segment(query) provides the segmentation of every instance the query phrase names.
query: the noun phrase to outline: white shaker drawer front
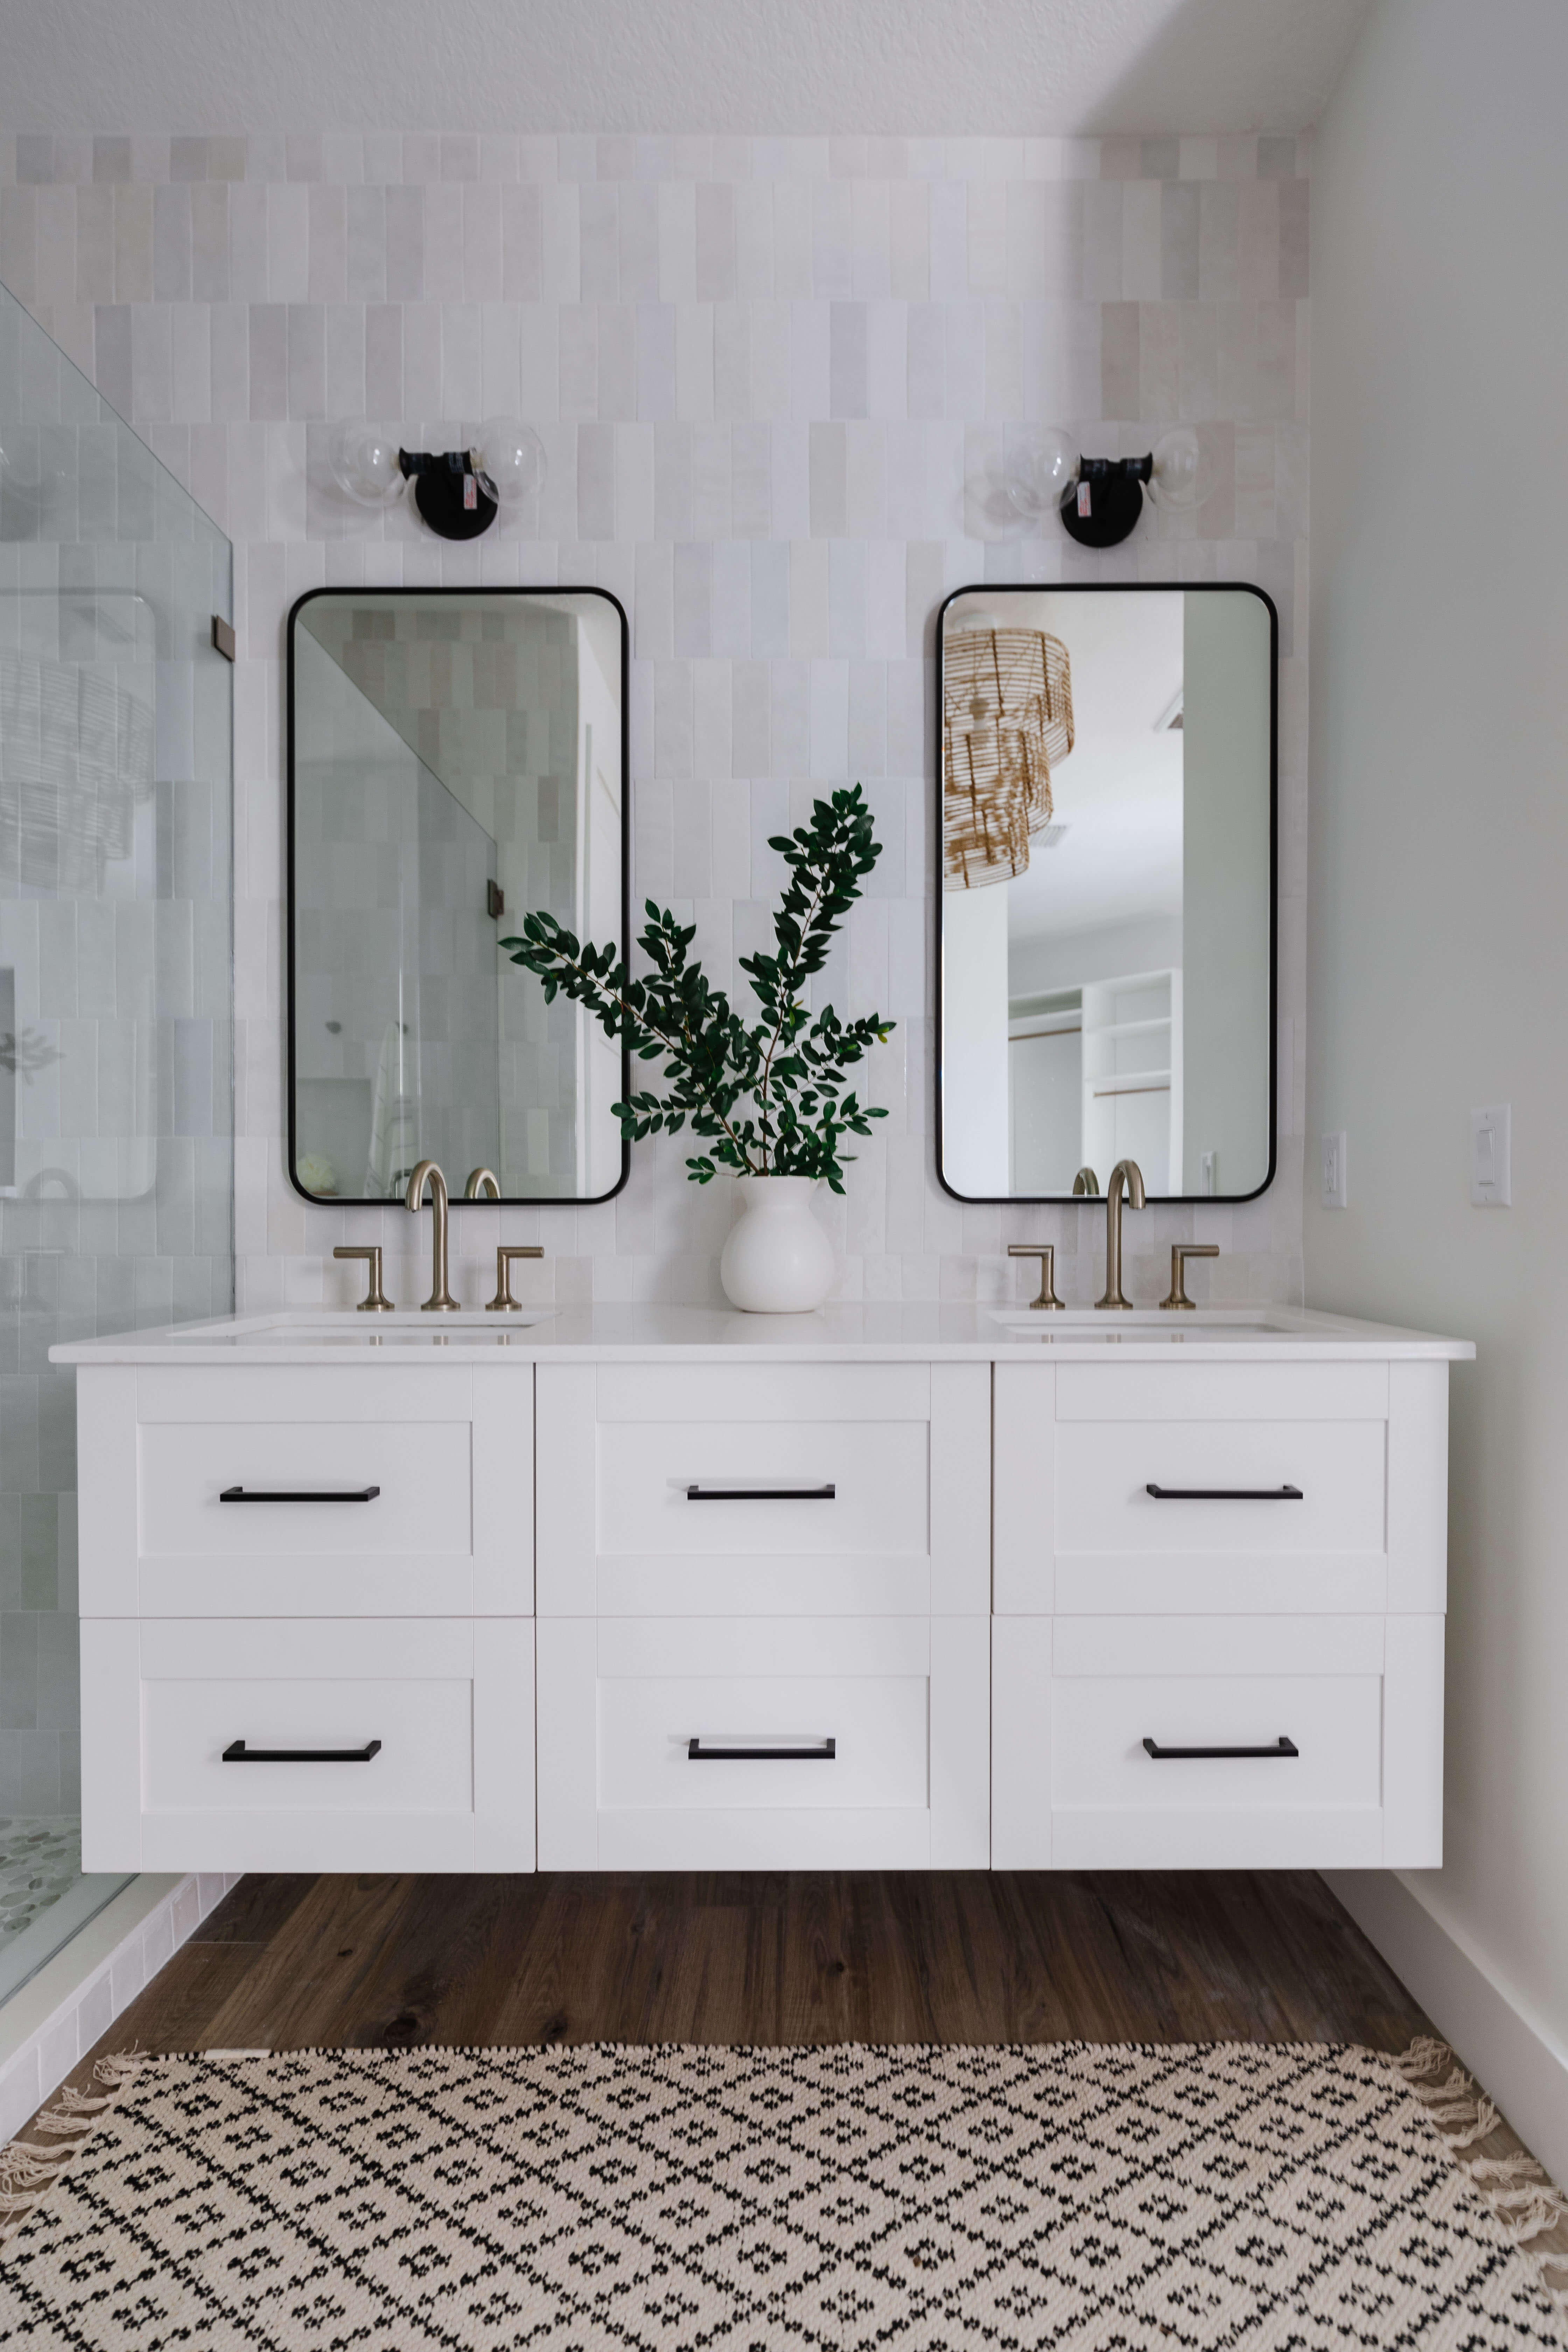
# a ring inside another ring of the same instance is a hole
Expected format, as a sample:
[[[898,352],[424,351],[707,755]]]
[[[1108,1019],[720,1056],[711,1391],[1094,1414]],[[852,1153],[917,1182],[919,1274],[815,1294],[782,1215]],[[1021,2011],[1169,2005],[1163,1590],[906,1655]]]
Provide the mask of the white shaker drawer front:
[[[411,1370],[227,1370],[100,1375],[82,1385],[82,1616],[173,1618],[531,1614],[533,1600],[533,1374],[527,1365]]]
[[[1180,1365],[997,1365],[994,1384],[994,1606],[999,1615],[1300,1614],[1351,1615],[1441,1605],[1442,1549],[1420,1505],[1435,1460],[1441,1471],[1442,1395],[1409,1398],[1384,1365],[1215,1365],[1185,1360]]]
[[[1159,1675],[1061,1679],[1053,1692],[1053,1788],[1058,1809],[1104,1807],[1185,1811],[1232,1807],[1377,1806],[1380,1789],[1380,1675],[1313,1677],[1279,1674],[1244,1677]]]
[[[1372,1866],[1382,1860],[1382,1675],[1318,1676],[1275,1673],[1236,1677],[1220,1675],[1058,1678],[1051,1688],[1052,1848],[1055,1866],[1121,1868]]]
[[[929,1540],[929,1425],[924,1421],[841,1424],[826,1422],[600,1424],[597,1431],[597,1531],[600,1555],[744,1556],[926,1555]]]
[[[343,1681],[247,1677],[237,1655],[225,1677],[143,1680],[143,1795],[148,1813],[216,1809],[230,1812],[468,1812],[472,1805],[472,1675]]]
[[[540,1628],[540,1839],[545,1866],[591,1868],[984,1866],[987,1623],[978,1620],[543,1620]]]
[[[532,1624],[529,1620],[280,1623],[277,1622],[84,1621],[84,1847],[100,1869],[528,1869],[533,1865]]]
[[[923,1670],[901,1675],[601,1677],[599,1799],[605,1809],[682,1811],[741,1808],[889,1806],[924,1810],[929,1797],[928,1674]]]
[[[539,1378],[539,1591],[541,1613],[563,1615],[903,1615],[929,1610],[984,1612],[989,1605],[989,1367],[827,1364],[542,1367]]]
[[[1384,1553],[1386,1433],[1382,1422],[1118,1423],[1062,1424],[1058,1430],[1058,1555],[1075,1552],[1247,1553]]]
[[[417,1425],[399,1423],[289,1423],[237,1427],[155,1424],[140,1428],[141,1549],[144,1557],[192,1556],[236,1560],[305,1553],[322,1558],[408,1552],[467,1559],[471,1550],[470,1432],[467,1422]]]
[[[1117,1869],[1377,1866],[1389,1856],[1433,1858],[1431,1799],[1442,1780],[1428,1726],[1441,1712],[1441,1640],[1392,1643],[1383,1618],[1149,1618],[994,1621],[994,1841],[997,1866]]]

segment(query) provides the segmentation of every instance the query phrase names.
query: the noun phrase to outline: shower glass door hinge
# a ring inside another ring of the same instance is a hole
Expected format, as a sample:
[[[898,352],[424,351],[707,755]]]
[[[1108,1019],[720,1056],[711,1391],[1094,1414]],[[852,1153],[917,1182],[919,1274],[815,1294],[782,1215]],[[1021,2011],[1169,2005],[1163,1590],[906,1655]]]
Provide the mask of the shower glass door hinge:
[[[237,642],[233,625],[221,615],[215,613],[212,616],[212,642],[214,648],[230,663],[236,662]]]

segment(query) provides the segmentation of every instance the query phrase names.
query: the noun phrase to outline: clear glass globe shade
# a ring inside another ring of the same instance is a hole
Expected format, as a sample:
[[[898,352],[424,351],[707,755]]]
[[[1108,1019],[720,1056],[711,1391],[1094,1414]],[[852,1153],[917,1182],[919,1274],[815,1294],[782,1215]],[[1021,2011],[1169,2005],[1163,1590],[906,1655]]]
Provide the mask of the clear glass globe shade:
[[[1153,468],[1149,493],[1161,509],[1187,511],[1205,502],[1215,484],[1215,467],[1194,426],[1174,426],[1157,442],[1152,452]]]
[[[515,419],[500,418],[488,421],[481,428],[470,453],[477,470],[485,478],[502,509],[516,506],[542,487],[545,472],[544,450],[536,432]]]
[[[1080,458],[1076,443],[1058,428],[1046,427],[1016,444],[1006,460],[1004,479],[1006,494],[1018,513],[1031,520],[1057,511],[1079,476]]]
[[[397,438],[382,428],[366,423],[343,425],[331,445],[330,460],[334,478],[346,496],[360,504],[372,507],[384,505],[403,489],[405,481],[400,464],[401,450]]]

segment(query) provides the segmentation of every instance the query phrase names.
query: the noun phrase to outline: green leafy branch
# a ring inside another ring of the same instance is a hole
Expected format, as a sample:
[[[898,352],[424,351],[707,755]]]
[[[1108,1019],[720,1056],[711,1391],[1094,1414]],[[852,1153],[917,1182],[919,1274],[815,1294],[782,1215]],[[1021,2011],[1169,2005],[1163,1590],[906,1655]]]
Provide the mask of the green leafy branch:
[[[500,941],[513,961],[540,978],[548,1003],[559,992],[582,1005],[642,1061],[664,1060],[663,1092],[639,1091],[614,1106],[624,1136],[634,1140],[686,1128],[710,1150],[686,1161],[692,1181],[708,1183],[722,1165],[742,1174],[819,1177],[842,1193],[843,1138],[869,1136],[871,1121],[888,1115],[848,1089],[847,1075],[895,1025],[876,1013],[845,1024],[829,1005],[813,1019],[802,999],[808,983],[826,965],[832,940],[881,852],[859,784],[815,803],[809,824],[769,842],[789,866],[788,881],[773,919],[774,952],[740,959],[762,1014],[748,1024],[689,954],[696,931],[648,899],[647,927],[637,940],[648,970],[633,978],[614,942],[600,946],[580,941],[547,911],[526,914],[520,936]]]

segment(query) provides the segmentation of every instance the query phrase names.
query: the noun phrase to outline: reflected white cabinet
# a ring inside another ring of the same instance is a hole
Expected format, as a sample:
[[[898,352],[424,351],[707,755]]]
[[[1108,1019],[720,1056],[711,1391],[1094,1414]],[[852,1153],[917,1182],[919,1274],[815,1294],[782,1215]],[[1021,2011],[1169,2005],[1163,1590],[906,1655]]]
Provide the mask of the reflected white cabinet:
[[[559,1354],[520,1330],[501,1351],[457,1339],[446,1361],[175,1362],[149,1339],[147,1361],[83,1360],[79,1378],[84,1857],[89,1870],[633,1868],[1427,1866],[1440,1860],[1447,1361],[1433,1352],[1089,1344],[765,1355],[668,1346]]]

